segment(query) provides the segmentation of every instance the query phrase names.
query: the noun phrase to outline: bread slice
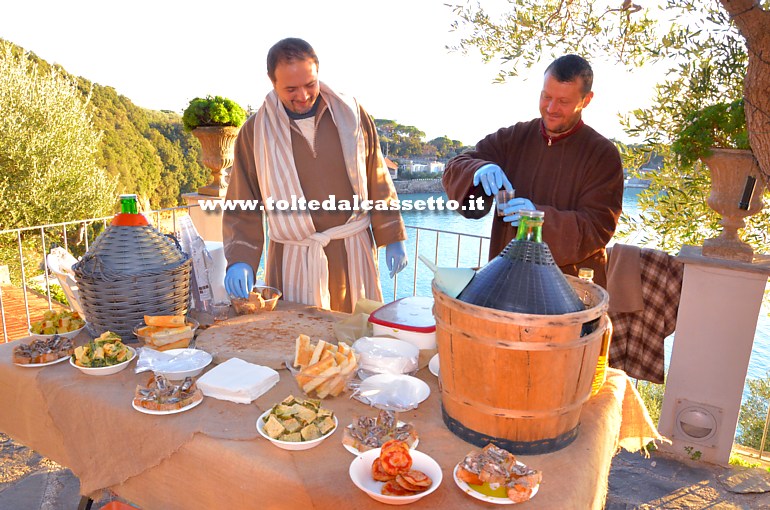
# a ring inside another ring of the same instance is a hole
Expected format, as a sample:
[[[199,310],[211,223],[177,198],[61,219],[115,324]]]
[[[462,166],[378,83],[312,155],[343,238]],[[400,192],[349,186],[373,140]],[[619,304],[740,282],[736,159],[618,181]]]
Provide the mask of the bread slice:
[[[157,347],[174,348],[172,347],[165,347],[170,344],[177,344],[181,341],[189,343],[189,341],[193,336],[193,331],[189,325],[178,327],[167,327],[147,326],[155,329],[146,336],[143,336],[146,344]]]
[[[32,357],[28,354],[17,352],[13,352],[13,364],[33,364]]]
[[[187,323],[184,315],[163,315],[155,316],[145,315],[144,318],[146,324],[150,326],[171,327],[183,326]]]
[[[65,357],[69,357],[76,351],[70,342],[69,345],[52,352],[41,352],[38,350],[30,350],[19,347],[14,348],[12,362],[16,364],[24,365],[31,364],[40,364],[53,362]],[[45,341],[40,340],[36,341],[45,343]]]
[[[293,366],[303,368],[308,365],[313,354],[314,350],[310,345],[310,337],[300,333],[295,342],[295,354]]]
[[[324,398],[330,395],[337,396],[344,390],[346,379],[340,372],[339,374],[332,376],[316,389],[317,396],[320,398]]]
[[[317,397],[322,399],[327,397],[331,392],[331,390],[336,379],[340,375],[335,375],[323,381],[320,385],[315,388]]]
[[[322,372],[318,374],[318,376],[312,378],[309,382],[302,386],[303,391],[308,393],[314,390],[319,386],[327,379],[332,376],[340,373],[340,367],[333,365],[328,368]],[[334,363],[333,357],[327,360]]]
[[[341,370],[342,375],[349,375],[352,371],[356,369],[357,365],[357,359],[355,353],[352,349],[347,352],[347,364],[343,364],[342,372]]]
[[[203,399],[202,391],[193,384],[192,391],[185,397],[173,402],[169,402],[143,398],[140,392],[149,388],[137,385],[133,402],[137,407],[141,407],[145,409],[156,411],[172,411],[181,409]],[[151,388],[155,385],[152,383],[147,387]]]
[[[459,479],[464,481],[469,484],[478,485],[483,485],[484,482],[480,479],[478,474],[473,473],[469,471],[462,466],[458,466],[456,474]]]
[[[154,333],[160,329],[162,329],[157,326],[148,326],[146,325],[136,330],[136,335],[145,337],[150,336]]]
[[[319,378],[324,371],[335,366],[335,362],[333,356],[325,360],[306,367],[297,374],[295,378],[300,387],[304,388],[315,380],[319,381],[313,388],[317,387],[323,380]]]
[[[331,386],[330,394],[335,397],[339,395],[344,391],[346,387],[347,377],[345,374],[341,374],[335,378]]]
[[[186,337],[175,341],[161,345],[157,345],[153,343],[146,343],[147,346],[152,348],[158,351],[164,351],[174,349],[187,348],[190,342],[190,337]]]
[[[144,400],[135,395],[134,402],[137,406],[150,410],[159,411],[172,411],[184,408],[202,399],[203,397],[201,390],[197,389],[191,396],[184,398],[172,403],[163,402],[159,402],[155,400]]]
[[[310,360],[308,364],[313,365],[319,362],[327,344],[324,340],[319,340],[314,350]]]

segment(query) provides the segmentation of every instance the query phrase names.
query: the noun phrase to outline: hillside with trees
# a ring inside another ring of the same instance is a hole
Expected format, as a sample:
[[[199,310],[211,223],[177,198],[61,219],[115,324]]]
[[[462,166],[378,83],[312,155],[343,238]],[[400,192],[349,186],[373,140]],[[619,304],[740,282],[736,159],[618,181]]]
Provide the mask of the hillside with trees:
[[[181,194],[195,190],[207,182],[208,170],[200,164],[200,144],[191,134],[182,130],[181,115],[171,112],[158,112],[138,107],[111,87],[92,83],[83,77],[74,77],[59,66],[50,64],[16,45],[0,40],[0,56],[4,71],[0,87],[1,106],[6,118],[0,133],[3,143],[0,147],[0,185],[4,201],[14,214],[4,214],[0,228],[11,228],[78,219],[111,212],[116,205],[103,194],[136,193],[153,208],[174,206],[181,203]],[[68,160],[61,157],[69,151],[74,153]],[[108,199],[107,208],[97,204]],[[35,150],[30,149],[30,140],[34,140]],[[24,202],[25,208],[16,207]]]
[[[8,207],[0,222],[0,229],[21,227],[79,219],[111,213],[116,205],[105,196],[98,200],[97,196],[136,192],[143,203],[155,209],[182,205],[182,194],[194,191],[208,182],[209,172],[201,163],[200,144],[192,134],[184,130],[180,112],[150,110],[139,107],[112,87],[93,83],[86,78],[73,76],[60,66],[51,64],[20,47],[0,39],[0,58],[9,69],[0,83],[4,112],[11,112],[2,131],[3,143],[0,147],[0,192]],[[445,161],[468,148],[445,136],[424,142],[425,133],[413,126],[400,125],[396,120],[375,119],[384,154],[398,163],[409,161]],[[63,109],[35,98],[42,86],[61,91],[61,96],[49,93],[48,97],[66,97],[68,102]],[[57,152],[75,148],[72,133],[81,133],[86,138],[64,166]],[[49,145],[39,148],[39,155],[31,154],[25,140],[39,140]],[[77,182],[78,193],[62,188],[63,182]],[[14,131],[10,118],[17,125],[25,126],[24,131]],[[61,121],[73,112],[81,117]],[[31,194],[30,188],[40,191]]]
[[[452,140],[444,136],[423,143],[426,134],[413,126],[402,125],[393,120],[385,119],[374,119],[380,140],[381,149],[384,155],[394,161],[403,160],[431,160],[446,161],[469,148],[456,140]]]

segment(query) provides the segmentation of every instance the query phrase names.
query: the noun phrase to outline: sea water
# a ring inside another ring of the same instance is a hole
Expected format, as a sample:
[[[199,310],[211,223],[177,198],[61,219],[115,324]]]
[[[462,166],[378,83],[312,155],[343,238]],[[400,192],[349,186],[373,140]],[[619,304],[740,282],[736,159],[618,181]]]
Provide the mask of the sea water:
[[[415,258],[416,253],[422,254],[430,260],[436,260],[440,266],[478,267],[486,263],[488,255],[488,241],[480,238],[462,237],[458,248],[458,235],[434,232],[438,230],[462,233],[471,236],[489,236],[491,231],[492,213],[478,220],[470,220],[453,211],[410,210],[401,212],[406,226],[432,230],[419,230],[419,240],[416,229],[407,228],[407,253],[410,263],[397,278],[396,282],[390,279],[385,260],[385,249],[380,249],[380,270],[384,301],[389,302],[394,299],[414,295],[431,296],[432,273],[425,264]],[[757,379],[767,377],[770,367],[770,309],[766,305],[760,311],[753,349],[748,368],[747,378]],[[637,188],[625,188],[622,208],[627,215],[638,215],[637,195],[641,190]],[[424,193],[399,196],[403,199],[422,200],[441,197],[446,198],[443,193]],[[665,365],[667,371],[675,334],[665,339]],[[747,397],[749,391],[745,388],[743,398]],[[631,244],[627,239],[619,242]]]

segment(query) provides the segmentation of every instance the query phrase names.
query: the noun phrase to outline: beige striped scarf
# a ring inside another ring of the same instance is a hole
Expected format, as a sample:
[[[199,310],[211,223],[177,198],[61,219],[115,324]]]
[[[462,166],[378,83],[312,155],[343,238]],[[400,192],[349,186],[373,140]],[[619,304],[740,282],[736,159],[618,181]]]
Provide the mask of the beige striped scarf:
[[[284,298],[289,301],[312,305],[325,309],[330,309],[328,260],[323,248],[332,240],[344,239],[347,254],[349,289],[352,307],[362,297],[383,301],[369,233],[370,220],[368,211],[352,211],[347,223],[322,232],[315,230],[309,211],[295,211],[276,214],[267,213],[270,240],[284,244],[282,265]],[[270,91],[259,111],[254,126],[255,152],[255,164],[262,196],[291,202],[291,198],[303,196],[292,152],[290,120],[275,91]],[[368,199],[366,172],[366,149],[359,116],[360,111],[354,99],[341,97],[321,82],[321,93],[329,108],[338,131],[348,174],[354,193],[362,201]]]

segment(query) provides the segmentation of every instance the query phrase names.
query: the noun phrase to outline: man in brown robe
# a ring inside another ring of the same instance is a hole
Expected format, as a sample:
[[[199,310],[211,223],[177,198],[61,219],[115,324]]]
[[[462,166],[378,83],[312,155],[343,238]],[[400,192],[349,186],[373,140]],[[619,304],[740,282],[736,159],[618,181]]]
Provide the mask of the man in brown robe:
[[[270,242],[267,251],[266,274],[267,284],[282,290],[286,299],[350,313],[358,298],[381,299],[377,267],[377,246],[385,246],[391,277],[406,266],[405,230],[399,210],[374,209],[366,213],[353,210],[326,210],[325,204],[355,204],[355,198],[390,204],[397,196],[380,150],[375,126],[370,116],[354,100],[343,98],[317,80],[318,58],[310,45],[301,39],[284,39],[272,47],[268,55],[268,74],[274,87],[259,112],[248,119],[241,129],[235,147],[235,157],[226,198],[230,200],[257,200],[266,206]],[[223,211],[223,232],[225,255],[228,262],[225,284],[229,294],[244,297],[250,288],[264,247],[263,210],[236,209]],[[304,198],[307,210],[267,210],[267,198]],[[314,202],[318,210],[308,210]]]
[[[606,245],[614,234],[622,208],[624,178],[620,156],[614,144],[582,122],[581,113],[593,96],[591,90],[593,74],[589,63],[577,55],[566,55],[555,60],[546,70],[540,100],[540,118],[501,129],[479,141],[474,150],[461,154],[449,162],[443,175],[443,184],[449,199],[457,200],[465,207],[458,209],[466,218],[482,218],[492,208],[493,200],[483,196],[495,195],[500,188],[515,189],[516,198],[509,200],[505,207],[505,217],[494,215],[489,254],[490,260],[498,255],[516,234],[519,218],[517,211],[527,209],[544,210],[543,241],[547,243],[556,262],[564,273],[576,276],[582,266],[594,269],[594,282],[606,287]],[[467,206],[478,197],[484,197],[482,208]]]

